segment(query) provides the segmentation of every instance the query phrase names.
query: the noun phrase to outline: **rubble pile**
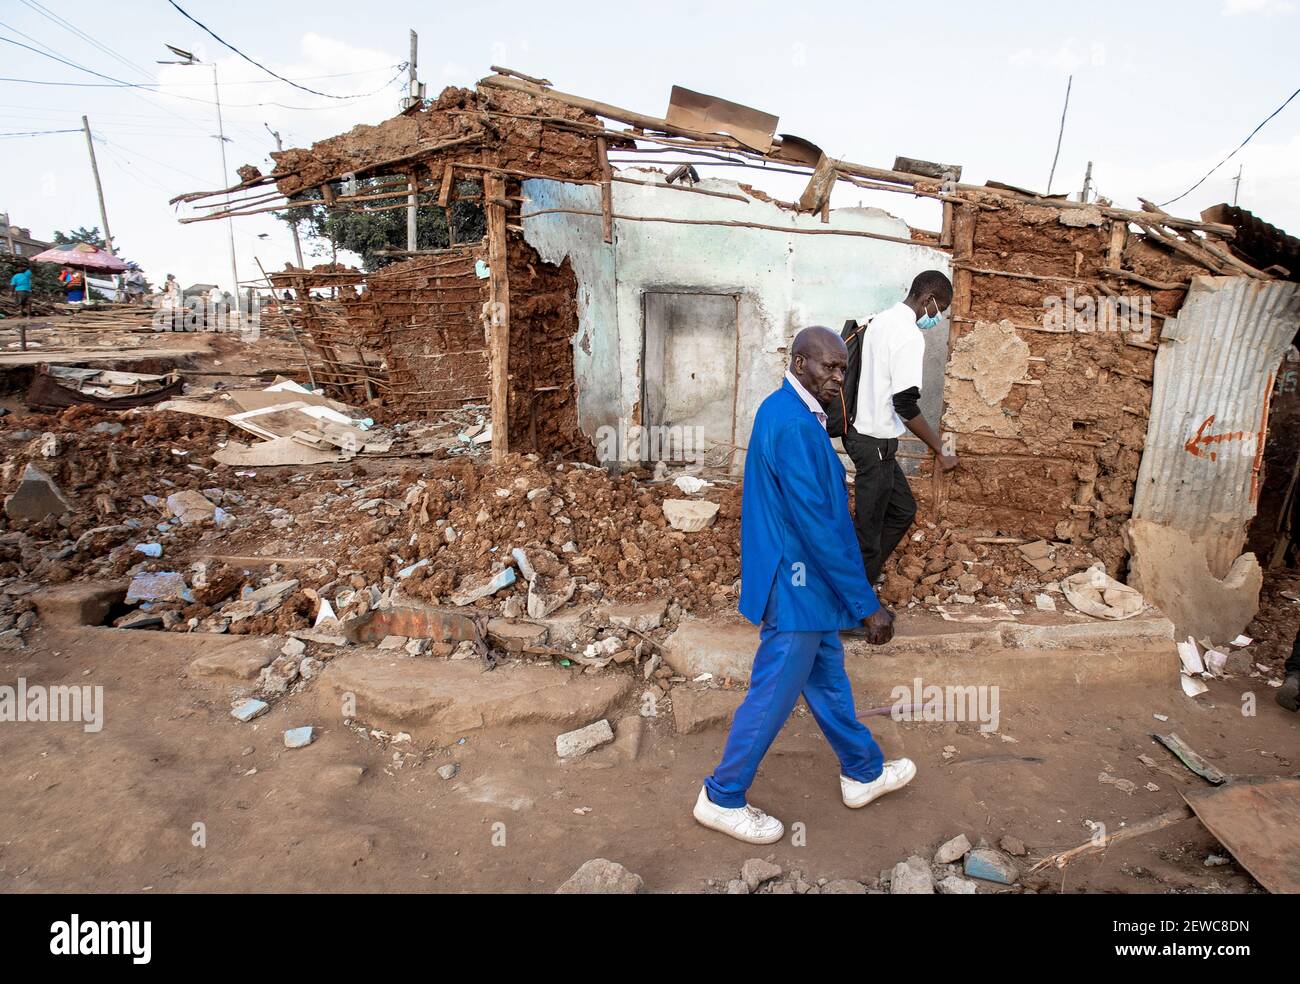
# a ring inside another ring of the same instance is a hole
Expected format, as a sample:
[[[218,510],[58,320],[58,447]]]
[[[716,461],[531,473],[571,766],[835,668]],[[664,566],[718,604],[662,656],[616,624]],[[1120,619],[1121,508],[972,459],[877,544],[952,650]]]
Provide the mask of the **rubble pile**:
[[[614,477],[591,466],[512,456],[497,468],[466,456],[396,460],[359,458],[339,466],[268,471],[218,466],[211,456],[237,432],[219,419],[150,409],[117,415],[79,406],[57,415],[26,416],[20,429],[0,419],[0,434],[8,455],[2,475],[7,490],[14,490],[32,465],[52,484],[51,509],[4,516],[0,577],[45,584],[126,578],[132,587],[128,602],[142,607],[117,623],[137,627],[261,634],[311,629],[325,599],[343,621],[398,598],[464,609],[475,614],[543,617],[567,606],[610,600],[667,599],[679,610],[702,614],[735,604],[738,587],[739,488],[711,486],[716,521],[693,533],[674,529],[665,514],[663,500],[683,495],[673,484],[649,482],[641,472]]]
[[[961,528],[953,521],[943,520],[937,524],[919,520],[886,563],[879,596],[889,605],[904,605],[912,601],[931,605],[999,601],[1044,608],[1047,603],[1038,601],[1043,593],[1060,597],[1059,579],[1091,566],[1098,561],[1085,547],[1043,540],[1028,541],[1007,537],[984,537]]]
[[[1045,878],[1024,875],[1017,860],[1028,853],[1023,843],[1013,836],[1003,837],[996,846],[981,837],[974,846],[964,834],[959,834],[938,847],[929,860],[920,855],[913,855],[889,868],[881,870],[876,877],[830,879],[813,877],[798,869],[786,871],[770,858],[751,858],[743,864],[737,877],[726,881],[709,880],[708,889],[719,894],[979,894],[993,892],[1036,894],[1053,890]]]

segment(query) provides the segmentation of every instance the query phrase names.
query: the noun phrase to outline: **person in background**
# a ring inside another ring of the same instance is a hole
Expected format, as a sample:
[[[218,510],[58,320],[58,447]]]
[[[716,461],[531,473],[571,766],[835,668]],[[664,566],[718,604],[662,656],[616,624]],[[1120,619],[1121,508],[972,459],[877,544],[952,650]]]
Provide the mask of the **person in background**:
[[[937,433],[919,412],[925,344],[923,333],[939,324],[954,295],[949,277],[934,269],[916,275],[907,297],[873,317],[862,337],[862,362],[855,417],[842,442],[855,467],[855,528],[868,579],[877,584],[886,561],[916,517],[916,503],[896,455],[899,437],[907,430],[919,438],[934,452],[937,467],[945,471],[957,466],[957,456],[945,452]]]
[[[917,767],[907,758],[887,762],[868,728],[857,719],[839,631],[862,624],[869,643],[882,646],[892,637],[893,616],[879,604],[865,573],[852,532],[845,471],[827,433],[825,407],[840,396],[847,360],[846,345],[835,332],[820,326],[803,329],[793,341],[791,362],[782,386],[764,400],[755,417],[745,464],[742,502],[740,614],[762,626],[748,691],[734,716],[721,760],[700,791],[692,814],[700,824],[751,844],[773,844],[784,836],[784,823],[747,802],[747,793],[761,761],[802,694],[839,761],[841,801],[855,809],[908,784]]]
[[[24,263],[21,269],[10,277],[10,286],[14,291],[20,315],[27,318],[33,317],[31,305],[33,274],[30,264]]]
[[[58,275],[58,279],[65,293],[65,300],[69,303],[79,303],[85,299],[85,279],[81,271],[65,266]]]

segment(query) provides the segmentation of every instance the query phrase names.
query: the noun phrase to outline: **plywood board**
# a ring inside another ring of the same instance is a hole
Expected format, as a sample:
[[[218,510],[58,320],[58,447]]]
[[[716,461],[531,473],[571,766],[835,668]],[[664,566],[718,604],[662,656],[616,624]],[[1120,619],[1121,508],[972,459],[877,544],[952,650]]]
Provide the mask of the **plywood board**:
[[[1265,777],[1257,779],[1239,779],[1213,789],[1203,789],[1185,793],[1184,798],[1203,824],[1253,877],[1271,893],[1300,894],[1300,778]]]

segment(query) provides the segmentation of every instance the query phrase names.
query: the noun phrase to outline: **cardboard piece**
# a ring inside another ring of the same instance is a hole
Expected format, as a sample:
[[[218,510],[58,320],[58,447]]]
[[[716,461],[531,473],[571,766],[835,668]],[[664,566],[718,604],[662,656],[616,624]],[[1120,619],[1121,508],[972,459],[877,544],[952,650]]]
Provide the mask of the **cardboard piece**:
[[[673,85],[666,120],[674,126],[701,132],[728,134],[744,145],[764,154],[770,151],[778,117],[740,104]]]
[[[283,465],[300,465],[343,462],[346,456],[335,450],[325,451],[306,446],[286,436],[250,445],[245,445],[232,441],[212,455],[213,459],[221,464],[242,467],[267,467]]]

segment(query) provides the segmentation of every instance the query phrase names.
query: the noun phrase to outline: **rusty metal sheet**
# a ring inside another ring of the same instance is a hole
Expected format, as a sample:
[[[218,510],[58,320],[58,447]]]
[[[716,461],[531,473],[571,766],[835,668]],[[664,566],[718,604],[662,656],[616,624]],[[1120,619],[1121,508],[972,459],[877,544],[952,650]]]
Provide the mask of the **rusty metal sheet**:
[[[1175,528],[1204,543],[1211,568],[1221,577],[1243,546],[1247,525],[1255,514],[1270,392],[1280,361],[1295,334],[1300,312],[1300,285],[1232,276],[1195,276],[1177,319],[1165,320],[1155,364],[1150,419],[1134,497],[1133,516]]]
[[[1240,779],[1213,789],[1200,789],[1185,793],[1184,798],[1202,823],[1255,879],[1271,893],[1300,893],[1300,780],[1282,777],[1264,777],[1255,779]]]
[[[765,154],[771,149],[773,137],[779,118],[746,106],[674,85],[671,92],[670,103],[666,117],[667,121],[674,126],[707,133],[723,133],[731,136],[744,145]]]

